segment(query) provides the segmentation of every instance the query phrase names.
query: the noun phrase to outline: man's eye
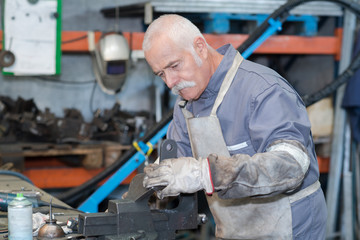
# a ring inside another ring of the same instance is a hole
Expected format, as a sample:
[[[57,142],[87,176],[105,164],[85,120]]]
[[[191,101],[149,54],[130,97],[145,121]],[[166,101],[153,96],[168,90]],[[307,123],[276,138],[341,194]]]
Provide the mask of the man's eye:
[[[172,68],[175,69],[179,66],[179,64],[176,64],[172,65]]]

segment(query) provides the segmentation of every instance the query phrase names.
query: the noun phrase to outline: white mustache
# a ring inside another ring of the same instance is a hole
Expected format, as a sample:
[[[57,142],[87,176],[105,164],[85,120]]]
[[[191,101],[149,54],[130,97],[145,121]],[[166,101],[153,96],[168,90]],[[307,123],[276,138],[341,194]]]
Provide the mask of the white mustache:
[[[190,87],[194,87],[196,84],[195,82],[191,81],[183,81],[174,86],[171,90],[173,94],[178,95],[179,93],[182,89]]]

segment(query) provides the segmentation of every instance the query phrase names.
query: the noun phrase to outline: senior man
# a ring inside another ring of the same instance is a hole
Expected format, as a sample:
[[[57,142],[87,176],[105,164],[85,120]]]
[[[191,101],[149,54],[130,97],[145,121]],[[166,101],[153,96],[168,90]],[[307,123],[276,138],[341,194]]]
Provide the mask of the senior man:
[[[151,164],[145,168],[144,187],[165,186],[165,188],[157,193],[159,198],[178,195],[182,193],[192,193],[203,190],[207,193],[207,200],[216,224],[216,237],[222,239],[324,239],[327,213],[325,199],[318,180],[319,176],[318,165],[306,109],[300,97],[287,81],[274,71],[264,66],[246,60],[230,45],[226,45],[216,50],[209,46],[197,27],[188,20],[177,14],[159,16],[148,28],[144,37],[143,48],[146,60],[153,70],[178,97],[174,109],[173,119],[168,130],[167,137],[177,142],[179,158],[165,160],[158,164]]]

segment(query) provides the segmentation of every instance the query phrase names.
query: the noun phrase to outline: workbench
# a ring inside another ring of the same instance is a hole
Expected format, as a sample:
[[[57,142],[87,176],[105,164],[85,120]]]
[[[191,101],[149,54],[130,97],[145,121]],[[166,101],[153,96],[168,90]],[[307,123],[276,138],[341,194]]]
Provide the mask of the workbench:
[[[40,195],[40,200],[50,203],[51,198],[52,200],[52,204],[62,206],[69,209],[64,209],[60,208],[52,207],[52,212],[59,224],[60,222],[66,224],[67,220],[71,217],[78,217],[79,211],[73,208],[42,190],[36,187],[30,183],[16,176],[0,174],[0,192],[7,192],[18,191],[23,190],[24,192],[28,191],[32,193],[36,193]],[[7,230],[8,223],[7,216],[7,212],[0,212],[0,238],[4,238],[8,235]],[[44,214],[49,214],[49,207],[44,206],[37,208],[33,208],[33,213],[40,212]],[[71,238],[71,235],[67,235],[67,239]]]

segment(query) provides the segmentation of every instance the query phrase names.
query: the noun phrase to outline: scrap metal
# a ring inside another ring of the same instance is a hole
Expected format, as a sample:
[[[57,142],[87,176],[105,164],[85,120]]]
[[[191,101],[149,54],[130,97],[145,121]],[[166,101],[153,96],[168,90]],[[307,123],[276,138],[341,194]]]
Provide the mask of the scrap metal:
[[[117,102],[111,109],[100,110],[96,111],[91,122],[86,122],[79,110],[73,108],[64,110],[64,117],[56,117],[48,107],[43,111],[39,110],[32,99],[26,100],[19,98],[15,101],[7,97],[0,97],[0,143],[27,142],[75,143],[79,143],[94,140],[100,140],[115,141],[124,145],[129,145],[137,137],[136,134],[140,134],[139,128],[136,124],[138,117],[126,112],[120,110],[120,106]]]

